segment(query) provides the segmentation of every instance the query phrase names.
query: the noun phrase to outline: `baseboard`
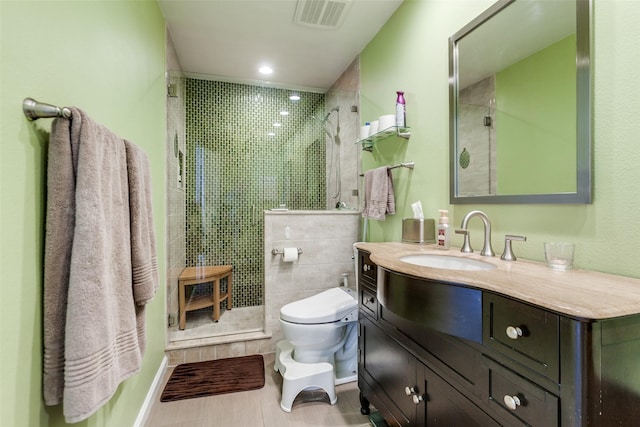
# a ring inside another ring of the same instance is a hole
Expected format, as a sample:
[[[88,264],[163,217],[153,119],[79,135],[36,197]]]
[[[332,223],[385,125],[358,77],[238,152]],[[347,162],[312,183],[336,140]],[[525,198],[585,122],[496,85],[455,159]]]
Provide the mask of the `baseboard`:
[[[141,408],[134,424],[134,427],[144,427],[154,402],[157,396],[160,392],[160,388],[162,385],[163,378],[168,365],[168,358],[165,354],[163,358]]]

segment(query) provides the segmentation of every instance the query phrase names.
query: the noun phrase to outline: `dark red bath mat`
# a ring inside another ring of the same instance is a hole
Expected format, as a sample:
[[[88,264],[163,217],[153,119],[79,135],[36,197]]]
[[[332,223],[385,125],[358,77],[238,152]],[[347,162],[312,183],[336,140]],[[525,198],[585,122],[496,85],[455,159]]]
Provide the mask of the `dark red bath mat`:
[[[262,355],[252,355],[250,356],[229,358],[209,361],[181,364],[176,366],[164,389],[160,401],[165,402],[243,391],[259,389],[265,385],[265,369]]]

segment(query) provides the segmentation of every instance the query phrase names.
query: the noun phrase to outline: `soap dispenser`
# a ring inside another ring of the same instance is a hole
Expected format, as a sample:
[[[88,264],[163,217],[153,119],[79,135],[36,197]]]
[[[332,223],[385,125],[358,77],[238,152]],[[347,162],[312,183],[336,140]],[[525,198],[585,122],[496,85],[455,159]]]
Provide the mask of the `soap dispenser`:
[[[440,217],[439,218],[439,222],[437,228],[437,249],[450,249],[450,235],[448,214],[448,210],[439,210]]]

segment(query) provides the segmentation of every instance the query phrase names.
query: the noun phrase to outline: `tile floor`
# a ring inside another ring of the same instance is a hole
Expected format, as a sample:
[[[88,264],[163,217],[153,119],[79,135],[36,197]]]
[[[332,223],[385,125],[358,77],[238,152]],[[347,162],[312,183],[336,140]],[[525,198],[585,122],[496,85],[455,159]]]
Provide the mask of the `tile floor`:
[[[300,393],[294,403],[291,414],[284,412],[280,407],[280,395],[282,380],[280,374],[274,371],[274,353],[265,354],[265,385],[262,389],[216,396],[163,403],[157,400],[151,409],[146,426],[151,427],[224,427],[230,426],[239,427],[297,427],[306,426],[329,427],[366,427],[370,426],[367,416],[361,415],[357,382],[336,386],[338,401],[334,406],[329,404],[326,394],[318,391]],[[172,368],[168,368],[162,387],[168,379]]]

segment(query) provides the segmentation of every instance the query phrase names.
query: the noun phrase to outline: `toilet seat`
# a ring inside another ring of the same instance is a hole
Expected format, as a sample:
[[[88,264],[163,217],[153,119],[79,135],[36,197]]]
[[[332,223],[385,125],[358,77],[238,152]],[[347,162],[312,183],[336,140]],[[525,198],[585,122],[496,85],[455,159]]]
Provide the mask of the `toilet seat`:
[[[335,322],[354,321],[357,319],[357,302],[349,288],[333,288],[310,297],[287,304],[280,311],[280,316],[281,320],[292,323],[303,324],[318,324]]]
[[[300,391],[311,387],[324,389],[329,395],[331,404],[335,404],[335,385],[357,380],[357,334],[358,304],[354,292],[347,288],[342,287],[325,290],[319,294],[284,305],[280,311],[280,325],[285,339],[277,343],[275,369],[283,375],[283,382],[281,408],[289,413],[293,400]]]

